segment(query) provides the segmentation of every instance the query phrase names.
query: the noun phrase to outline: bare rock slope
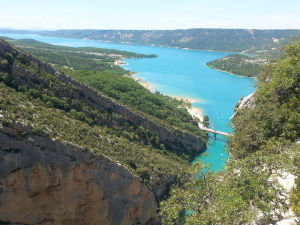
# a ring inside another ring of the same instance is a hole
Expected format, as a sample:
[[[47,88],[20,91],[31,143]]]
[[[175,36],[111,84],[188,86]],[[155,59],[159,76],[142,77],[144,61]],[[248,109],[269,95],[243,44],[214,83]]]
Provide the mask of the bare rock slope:
[[[159,224],[159,219],[156,212],[157,207],[154,196],[141,182],[139,178],[131,174],[127,169],[105,157],[95,155],[89,151],[73,145],[52,140],[44,136],[36,136],[28,129],[11,124],[4,127],[1,123],[0,135],[0,224],[41,224],[46,225],[50,224],[63,225],[78,224],[82,225],[117,224],[127,225],[140,224]],[[23,134],[21,139],[19,133]]]

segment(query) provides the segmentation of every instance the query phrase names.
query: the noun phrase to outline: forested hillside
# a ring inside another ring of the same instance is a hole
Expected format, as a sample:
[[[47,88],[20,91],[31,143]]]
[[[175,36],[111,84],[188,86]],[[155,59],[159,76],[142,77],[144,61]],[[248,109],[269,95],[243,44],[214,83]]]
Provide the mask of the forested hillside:
[[[198,172],[202,169],[202,164],[195,164],[196,174],[196,179],[192,179],[182,187],[178,186],[173,187],[170,198],[161,204],[161,214],[163,218],[163,224],[229,224],[277,224],[278,221],[282,221],[286,224],[295,224],[300,215],[299,207],[300,203],[299,198],[300,188],[299,184],[300,166],[300,146],[299,142],[300,134],[300,39],[285,47],[281,59],[265,67],[262,74],[258,78],[258,88],[251,99],[243,107],[239,108],[236,115],[233,119],[234,134],[228,138],[228,151],[231,159],[226,166],[225,170],[216,174]],[[288,187],[292,185],[295,180],[296,186],[292,190]],[[292,208],[294,212],[288,210]]]
[[[119,162],[142,179],[149,189],[155,193],[157,199],[163,198],[166,193],[170,184],[185,177],[190,157],[205,148],[206,134],[192,131],[197,127],[193,119],[184,108],[180,107],[183,102],[156,93],[152,93],[130,78],[122,76],[111,67],[112,70],[100,70],[96,72],[92,67],[90,71],[74,70],[66,69],[57,65],[57,67],[73,73],[72,77],[77,78],[90,76],[96,79],[95,84],[107,83],[108,89],[103,90],[95,86],[94,90],[72,78],[52,68],[49,64],[42,62],[27,54],[13,47],[1,39],[0,46],[0,86],[1,90],[0,105],[1,123],[5,126],[19,126],[31,129],[34,134],[48,137],[53,140],[62,141],[76,145],[100,155],[111,158],[115,162]],[[145,98],[144,103],[153,108],[151,114],[140,108],[131,107],[129,103],[124,106],[117,102],[127,103],[125,99],[131,99],[134,92],[142,94],[139,98]],[[1,143],[3,152],[11,152],[11,148]],[[49,50],[47,58],[55,60],[55,54],[51,55]],[[39,53],[46,49],[30,49]],[[172,117],[181,124],[172,124]],[[161,107],[163,111],[159,114],[154,114]],[[94,86],[87,78],[87,83]],[[27,134],[20,133],[20,138]],[[67,56],[70,61],[73,57]],[[114,94],[109,95],[108,90]],[[128,72],[120,69],[118,71]],[[130,88],[127,92],[126,87]]]
[[[137,110],[145,116],[150,118],[158,123],[163,124],[168,127],[176,127],[196,134],[200,136],[205,140],[207,136],[202,132],[200,132],[196,123],[184,107],[180,107],[185,103],[170,97],[163,95],[158,92],[152,93],[127,76],[131,73],[118,66],[115,62],[124,58],[128,58],[133,57],[137,58],[146,57],[157,57],[154,55],[146,55],[123,51],[87,47],[81,48],[76,48],[52,45],[32,40],[24,40],[8,40],[12,43],[42,60],[54,64],[57,69],[100,91],[104,94],[125,105],[132,107],[133,110]]]
[[[102,71],[106,70],[113,71],[114,73],[122,75],[125,71],[117,65],[115,65],[116,60],[121,60],[125,58],[137,58],[156,57],[156,55],[149,55],[139,54],[131,52],[109,49],[105,49],[89,47],[74,48],[70,47],[53,45],[41,42],[31,39],[20,39],[22,40],[7,39],[13,44],[35,56],[42,60],[49,62],[58,66],[63,66],[71,68],[77,70],[85,70]]]
[[[250,57],[243,55],[237,54],[233,54],[222,58],[217,59],[207,63],[208,66],[214,69],[215,69],[231,73],[237,75],[251,77],[257,77],[261,72],[264,65],[268,63],[268,60],[264,58],[256,57]]]

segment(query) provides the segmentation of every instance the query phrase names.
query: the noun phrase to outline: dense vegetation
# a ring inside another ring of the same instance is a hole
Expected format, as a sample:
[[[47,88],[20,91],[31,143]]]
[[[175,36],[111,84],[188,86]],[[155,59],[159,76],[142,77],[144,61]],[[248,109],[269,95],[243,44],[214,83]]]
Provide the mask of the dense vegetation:
[[[134,174],[138,175],[151,190],[155,190],[161,183],[166,182],[166,187],[175,180],[182,182],[189,176],[187,172],[190,158],[184,154],[174,154],[162,144],[158,136],[141,126],[126,122],[118,123],[119,114],[109,111],[96,110],[85,102],[80,100],[81,91],[75,86],[62,81],[54,74],[46,70],[29,55],[21,52],[13,47],[13,50],[0,56],[0,122],[4,124],[17,124],[31,128],[36,135],[45,135],[53,139],[64,141],[81,146],[94,152],[108,157],[129,168]],[[184,102],[160,94],[151,92],[127,76],[129,72],[120,68],[117,70],[113,67],[96,71],[92,66],[89,70],[78,70],[66,68],[63,64],[55,64],[57,55],[49,51],[47,57],[57,68],[82,81],[108,96],[114,101],[118,101],[135,110],[146,117],[172,130],[179,129],[185,129],[194,134],[200,134],[206,141],[206,135],[198,130],[195,122],[183,107]],[[13,74],[15,70],[33,74],[32,79],[22,82],[17,82]],[[45,51],[44,47],[40,48],[28,48],[23,42],[22,49],[40,52]],[[71,61],[77,57],[76,53],[73,58],[71,54],[67,57],[71,66],[75,62]],[[82,65],[78,65],[81,69],[86,61],[80,61]],[[156,197],[161,199],[163,192]],[[55,46],[59,52],[61,47]],[[0,45],[5,42],[0,39]],[[43,57],[37,53],[37,57]]]
[[[261,72],[263,67],[267,62],[267,60],[263,58],[255,57],[249,57],[244,55],[236,54],[232,54],[225,57],[217,59],[207,63],[208,66],[214,69],[215,69],[235,74],[236,75],[251,77],[257,77],[260,73]]]
[[[102,93],[150,118],[158,123],[171,128],[176,127],[196,134],[206,140],[207,135],[199,130],[196,122],[194,122],[192,117],[183,106],[185,102],[163,95],[158,92],[152,93],[132,79],[127,76],[131,74],[120,67],[112,64],[116,61],[115,54],[117,53],[124,57],[152,57],[152,56],[107,49],[87,48],[75,48],[51,45],[33,40],[10,40],[10,42],[15,44],[19,47],[29,52],[38,58],[56,65],[57,69],[94,88]],[[89,53],[102,53],[106,55],[95,56]]]
[[[242,52],[252,54],[268,54],[269,49],[276,48],[280,44],[286,43],[293,38],[300,36],[300,30],[259,30],[237,29],[186,29],[188,30],[179,29],[177,30],[63,30],[39,32],[39,34],[47,36],[79,38],[87,38],[97,40],[132,43],[139,44],[150,44],[174,47],[188,48],[193,49],[209,50],[233,52]]]
[[[156,57],[156,55],[150,55],[140,54],[124,51],[120,51],[111,49],[107,49],[88,47],[81,47],[77,48],[62,46],[58,46],[45,43],[30,39],[26,39],[16,40],[10,39],[9,41],[13,44],[23,49],[42,60],[52,63],[59,66],[65,66],[77,70],[90,70],[99,71],[108,70],[118,74],[124,74],[125,72],[122,68],[114,64],[116,60],[126,58],[135,58]]]
[[[94,109],[85,103],[72,96],[78,96],[75,94],[80,94],[75,86],[60,81],[56,76],[41,69],[37,63],[32,61],[30,57],[16,51],[6,53],[0,57],[0,105],[1,123],[6,124],[17,124],[32,128],[34,133],[38,135],[45,135],[57,140],[65,141],[74,144],[79,145],[96,153],[106,156],[126,166],[134,173],[142,178],[144,182],[151,190],[165,179],[169,177],[185,177],[187,173],[185,172],[189,165],[188,157],[180,157],[166,150],[157,136],[140,126],[137,127],[132,124],[126,123],[121,126],[112,126],[103,124],[101,121],[108,121],[115,116],[112,112],[102,112]],[[26,82],[30,82],[30,87],[18,84],[12,75],[12,67],[34,74],[35,78]],[[172,98],[168,101],[172,102]]]
[[[296,175],[297,175],[298,179],[297,177],[295,184],[296,182],[296,186],[292,191],[290,201],[291,201],[291,205],[292,209],[296,214],[296,215],[300,217],[300,172],[298,171]],[[295,165],[298,167],[296,168],[300,168],[300,159],[298,156],[298,158],[295,163]]]
[[[203,137],[204,141],[206,139],[206,135],[198,129],[191,116],[183,106],[184,102],[181,100],[177,100],[167,96],[163,95],[158,92],[152,93],[132,79],[128,77],[122,77],[108,71],[103,72],[81,71],[74,71],[66,69],[59,69],[80,81],[100,91],[108,96],[113,98],[139,112],[149,117],[159,123],[169,127],[171,126],[188,131]]]
[[[284,52],[281,59],[265,68],[263,72],[258,79],[258,88],[253,97],[252,103],[245,108],[239,109],[233,121],[234,135],[229,137],[228,147],[230,158],[225,170],[216,174],[209,172],[205,174],[201,172],[196,173],[196,179],[192,179],[183,185],[178,185],[173,188],[169,199],[161,203],[161,213],[164,224],[229,224],[249,224],[255,221],[259,224],[271,224],[281,219],[283,214],[289,207],[286,195],[279,183],[278,177],[282,177],[289,173],[299,175],[300,144],[295,142],[300,138],[300,39],[283,48]],[[299,177],[296,186],[290,198],[292,210],[299,215],[300,196]],[[195,165],[197,171],[202,171],[202,164]]]
[[[234,135],[229,137],[228,144],[230,159],[225,170],[215,174],[205,169],[201,163],[196,163],[191,173],[197,174],[187,181],[188,161],[184,156],[180,157],[166,150],[157,137],[141,127],[135,127],[131,124],[126,124],[122,127],[106,126],[97,122],[99,118],[108,119],[114,116],[109,112],[95,111],[83,103],[65,97],[65,93],[76,92],[76,88],[61,82],[53,75],[41,71],[37,65],[21,55],[7,54],[0,58],[0,114],[5,116],[0,119],[2,123],[16,123],[31,127],[35,133],[79,145],[120,162],[143,179],[150,189],[169,176],[178,175],[178,182],[171,190],[169,198],[160,204],[160,211],[164,224],[222,224],[226,225],[239,224],[248,224],[256,220],[257,224],[270,224],[280,219],[283,213],[289,206],[282,188],[279,184],[277,178],[285,173],[291,173],[299,176],[300,145],[296,142],[300,136],[300,39],[285,47],[281,60],[264,68],[257,82],[258,88],[253,97],[251,104],[243,109],[238,109],[234,122]],[[193,120],[182,107],[181,102],[157,93],[151,93],[128,77],[123,76],[128,71],[111,69],[88,70],[64,68],[64,64],[55,63],[55,54],[47,58],[60,69],[103,93],[154,120],[171,128],[174,126],[194,132]],[[13,63],[19,67],[38,75],[39,79],[35,82],[34,89],[16,85],[9,72]],[[290,199],[290,206],[299,216],[300,180],[298,176],[297,185],[292,192]]]
[[[258,89],[254,96],[254,103],[255,107],[238,111],[240,115],[234,122],[234,130],[235,134],[230,141],[230,152],[239,157],[244,157],[277,140],[282,140],[293,141],[300,136],[300,104],[299,97],[300,91],[299,87],[300,75],[300,41],[296,41],[295,44],[285,47],[285,52],[282,59],[275,64],[270,64],[259,77],[257,85]]]
[[[93,151],[97,154],[108,156],[126,166],[136,174],[139,175],[150,188],[166,176],[177,174],[184,174],[185,169],[189,166],[188,163],[169,151],[161,150],[150,145],[145,145],[136,132],[128,132],[106,126],[96,125],[91,125],[89,119],[83,114],[73,109],[68,112],[62,109],[55,108],[51,103],[33,96],[30,91],[20,92],[1,83],[0,84],[1,95],[0,98],[0,114],[5,115],[1,122],[6,123],[17,123],[34,128],[33,132],[39,135],[46,133],[51,138],[79,145],[85,148]],[[141,127],[139,132],[146,132]]]

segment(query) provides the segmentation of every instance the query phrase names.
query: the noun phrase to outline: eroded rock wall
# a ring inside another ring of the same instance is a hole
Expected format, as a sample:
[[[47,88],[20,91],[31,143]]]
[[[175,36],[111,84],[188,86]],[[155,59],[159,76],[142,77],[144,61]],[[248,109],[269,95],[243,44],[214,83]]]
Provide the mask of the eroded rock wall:
[[[73,145],[52,140],[46,137],[33,135],[29,129],[18,127],[14,125],[5,126],[1,125],[0,130],[0,223],[7,224],[18,224],[69,225],[73,224],[88,225],[120,225],[146,224],[150,225],[159,224],[159,219],[157,213],[157,205],[153,195],[141,182],[139,178],[131,174],[127,169],[105,157],[97,156],[89,151]]]

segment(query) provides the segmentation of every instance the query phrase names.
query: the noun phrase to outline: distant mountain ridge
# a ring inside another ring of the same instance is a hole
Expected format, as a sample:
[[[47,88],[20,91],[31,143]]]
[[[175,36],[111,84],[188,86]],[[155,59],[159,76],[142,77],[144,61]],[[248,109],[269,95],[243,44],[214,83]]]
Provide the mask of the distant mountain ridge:
[[[300,36],[300,30],[269,30],[247,29],[210,29],[199,28],[195,29],[161,30],[63,30],[38,32],[38,34],[46,36],[77,38],[84,38],[105,41],[117,42],[121,43],[140,44],[173,47],[185,48],[203,50],[234,52],[241,52],[247,54],[257,54],[261,55],[266,53],[270,50],[276,48]]]
[[[268,54],[270,50],[278,49],[281,46],[291,40],[293,40],[300,36],[300,30],[294,29],[289,29],[283,30],[279,29],[275,30],[245,29],[223,29],[201,28],[195,28],[193,29],[159,30],[98,30],[90,29],[82,30],[78,29],[47,31],[18,30],[8,29],[0,29],[0,33],[38,34],[45,36],[61,37],[70,38],[89,39],[131,44],[139,44],[160,46],[184,48],[203,50],[235,52],[239,52],[249,54],[263,55]]]

